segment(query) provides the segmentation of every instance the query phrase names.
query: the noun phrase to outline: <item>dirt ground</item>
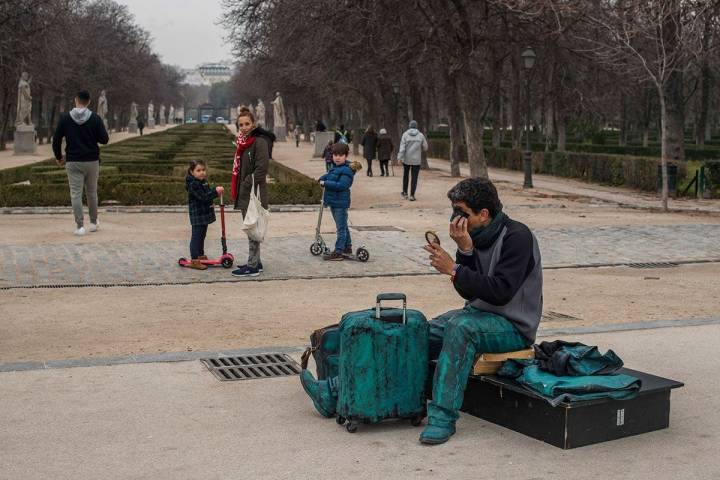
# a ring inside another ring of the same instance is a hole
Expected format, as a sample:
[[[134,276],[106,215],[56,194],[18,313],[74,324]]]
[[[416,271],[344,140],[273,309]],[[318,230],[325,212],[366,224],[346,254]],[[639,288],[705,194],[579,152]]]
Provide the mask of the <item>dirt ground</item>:
[[[305,344],[312,330],[338,321],[343,312],[373,306],[375,292],[399,290],[407,293],[410,306],[432,317],[462,304],[445,276],[418,276],[330,280],[299,280],[180,286],[46,289],[0,291],[3,319],[0,323],[0,362],[32,361],[192,350],[230,349],[263,346],[296,346]],[[720,306],[720,286],[717,263],[647,271],[628,268],[600,268],[545,271],[545,310],[572,316],[580,320],[543,322],[543,328],[582,326],[596,324],[714,316]]]
[[[460,299],[444,276],[414,276],[336,280],[297,280],[181,286],[42,289],[0,291],[0,362],[43,360],[189,350],[225,349],[264,346],[297,346],[305,343],[311,330],[337,321],[345,311],[371,307],[376,292],[398,290],[406,292],[411,306],[433,316],[461,305]],[[580,319],[544,323],[546,328],[661,319],[678,319],[718,315],[720,288],[718,263],[652,270],[636,270],[628,268],[604,268],[545,271],[545,309]],[[184,240],[189,238],[188,220],[184,213],[103,213],[100,232],[80,238],[72,236],[72,215],[0,215],[0,244],[82,243]],[[456,180],[437,170],[422,173],[417,203],[400,199],[401,177],[367,178],[361,170],[353,188],[353,208],[349,217],[353,225],[393,225],[418,234],[419,242],[427,229],[444,230],[450,211],[445,195]],[[533,228],[653,224],[720,223],[720,216],[652,213],[540,191],[524,191],[514,184],[498,182],[499,193],[509,215]],[[310,235],[317,219],[316,212],[273,213],[269,236]],[[325,171],[322,161],[308,161],[309,149],[279,143],[276,157],[314,177]],[[229,238],[242,238],[239,214],[231,213],[228,220]],[[217,222],[208,232],[208,243],[220,235]],[[333,231],[332,219],[326,218],[323,231]]]

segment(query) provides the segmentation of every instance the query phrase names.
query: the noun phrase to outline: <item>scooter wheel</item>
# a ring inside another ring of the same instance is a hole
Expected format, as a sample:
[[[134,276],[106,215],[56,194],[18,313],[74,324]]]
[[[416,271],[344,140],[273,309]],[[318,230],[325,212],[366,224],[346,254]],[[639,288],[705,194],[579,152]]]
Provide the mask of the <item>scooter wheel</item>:
[[[310,251],[313,256],[318,256],[322,254],[323,250],[322,245],[316,242],[311,245],[310,250]]]
[[[357,250],[356,255],[358,261],[362,262],[366,262],[369,260],[370,256],[369,251],[362,247]]]
[[[227,258],[223,258],[221,263],[224,268],[231,268],[233,265],[233,259],[229,258],[225,257]]]
[[[183,257],[178,260],[178,265],[180,266],[184,266],[183,264],[187,262],[187,259]]]
[[[346,424],[346,428],[347,432],[351,433],[355,433],[357,430],[357,425],[351,422],[349,422]]]
[[[346,418],[342,416],[337,416],[336,419],[336,423],[340,425],[341,425],[345,424],[346,420]]]

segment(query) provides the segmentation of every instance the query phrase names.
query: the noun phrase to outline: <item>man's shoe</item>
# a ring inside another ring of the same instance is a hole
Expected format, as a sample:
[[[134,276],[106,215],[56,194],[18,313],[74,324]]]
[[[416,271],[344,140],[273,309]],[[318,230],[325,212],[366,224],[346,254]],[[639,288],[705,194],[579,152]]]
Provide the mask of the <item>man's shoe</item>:
[[[414,195],[411,195],[409,198],[410,201],[416,201],[416,199]]]
[[[90,223],[89,228],[89,230],[90,232],[94,232],[98,231],[100,225],[98,220],[97,219],[95,223]]]
[[[86,233],[86,229],[85,231],[84,227],[79,227],[74,231],[74,235],[79,236],[84,236]]]
[[[424,444],[433,445],[441,444],[447,442],[450,437],[455,433],[455,426],[451,424],[445,427],[428,424],[420,435],[419,441]]]
[[[259,269],[248,266],[244,266],[237,269],[232,272],[232,276],[239,277],[254,277],[259,275],[260,273]]]
[[[344,260],[344,255],[340,252],[335,251],[328,255],[324,256],[323,259],[329,261],[340,261]]]
[[[206,265],[202,264],[200,259],[192,259],[190,264],[188,266],[189,268],[199,270],[207,270],[208,267]]]
[[[257,266],[258,271],[262,273],[264,270],[262,263],[260,263],[262,262],[258,263],[258,268]]]
[[[348,246],[343,250],[343,254],[352,255],[353,253],[353,251],[352,246]]]
[[[324,417],[333,417],[336,412],[337,399],[332,394],[327,380],[317,381],[309,370],[302,370],[300,377],[301,383],[305,391],[312,400],[317,411]]]
[[[208,260],[208,257],[206,255],[202,255],[198,257],[198,260]]]
[[[401,195],[403,198],[407,199],[408,197],[407,193],[406,192],[402,192]]]

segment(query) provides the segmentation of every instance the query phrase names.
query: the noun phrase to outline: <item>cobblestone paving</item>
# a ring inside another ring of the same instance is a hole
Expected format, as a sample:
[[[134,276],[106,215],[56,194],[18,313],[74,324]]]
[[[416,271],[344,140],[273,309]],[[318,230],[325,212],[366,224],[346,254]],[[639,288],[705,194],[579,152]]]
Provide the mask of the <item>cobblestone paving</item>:
[[[416,235],[404,232],[353,232],[355,247],[364,242],[371,254],[370,262],[325,262],[308,252],[313,236],[296,236],[269,239],[263,246],[264,275],[250,279],[236,279],[230,276],[230,271],[222,268],[199,272],[178,267],[176,262],[179,257],[187,255],[187,244],[183,241],[107,243],[77,245],[69,243],[37,247],[30,245],[0,245],[0,288],[31,286],[64,286],[98,284],[188,283],[225,281],[276,280],[299,278],[335,278],[428,274],[433,272],[422,249],[423,240]],[[545,268],[651,262],[720,261],[720,225],[695,224],[671,226],[631,226],[587,228],[554,228],[537,230]],[[229,249],[242,264],[247,251],[247,242],[230,240]],[[219,254],[219,244],[208,238],[206,245],[209,256]],[[334,237],[328,234],[324,240],[332,242]],[[450,245],[449,240],[443,239],[444,245]]]

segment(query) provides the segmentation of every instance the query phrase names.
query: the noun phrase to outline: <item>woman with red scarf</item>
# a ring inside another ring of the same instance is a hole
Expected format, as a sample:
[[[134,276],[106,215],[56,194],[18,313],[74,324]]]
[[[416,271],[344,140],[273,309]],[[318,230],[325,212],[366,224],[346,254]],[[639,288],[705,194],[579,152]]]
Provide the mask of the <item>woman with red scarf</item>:
[[[256,126],[254,115],[244,106],[240,111],[237,122],[239,129],[236,143],[237,147],[233,164],[233,173],[231,187],[231,194],[234,201],[234,208],[241,210],[244,218],[247,212],[253,181],[258,195],[264,208],[268,208],[266,179],[273,142],[275,141],[275,135]],[[241,266],[232,272],[233,276],[243,277],[250,276],[257,276],[264,270],[260,257],[260,243],[249,238],[249,255],[247,264]]]

